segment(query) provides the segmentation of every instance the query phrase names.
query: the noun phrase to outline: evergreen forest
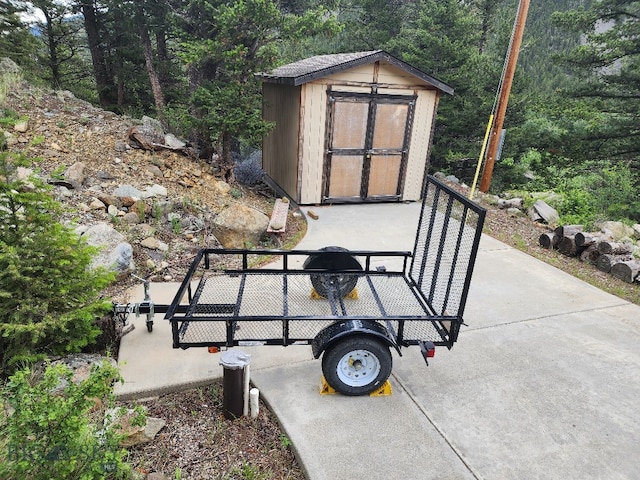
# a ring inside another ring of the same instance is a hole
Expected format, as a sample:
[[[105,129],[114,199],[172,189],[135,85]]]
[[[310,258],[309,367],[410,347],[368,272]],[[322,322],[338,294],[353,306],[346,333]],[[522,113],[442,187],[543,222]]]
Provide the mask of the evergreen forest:
[[[137,118],[145,114],[158,118],[168,129],[190,140],[205,160],[215,153],[228,163],[242,148],[259,148],[264,134],[272,127],[261,119],[261,85],[255,74],[314,55],[382,49],[453,87],[456,93],[440,100],[430,170],[451,173],[469,184],[473,179],[489,116],[493,113],[519,2],[514,0],[199,0],[180,1],[40,0],[30,2],[1,0],[0,57],[8,57],[21,66],[28,81],[40,86],[66,90],[105,109]],[[504,124],[505,138],[494,169],[490,192],[554,190],[564,198],[559,209],[564,219],[587,225],[603,219],[640,223],[640,175],[640,2],[624,0],[558,0],[531,2]]]

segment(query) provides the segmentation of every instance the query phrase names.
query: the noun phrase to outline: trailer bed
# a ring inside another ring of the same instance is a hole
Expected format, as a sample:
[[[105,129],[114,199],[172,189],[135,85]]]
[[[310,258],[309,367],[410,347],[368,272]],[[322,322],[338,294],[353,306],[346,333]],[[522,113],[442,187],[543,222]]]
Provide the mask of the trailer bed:
[[[228,347],[257,344],[276,345],[309,344],[327,328],[338,322],[360,322],[377,323],[396,349],[426,341],[451,348],[458,336],[485,213],[483,209],[432,177],[428,178],[413,252],[343,251],[304,251],[203,249],[197,255],[165,317],[172,322],[173,348],[186,348],[199,346]],[[264,268],[252,268],[250,259],[255,255],[270,256],[275,262]],[[306,268],[304,259],[325,257],[330,268]],[[357,269],[350,260],[340,266],[346,255],[357,260]],[[353,291],[345,292],[339,285],[355,284]],[[317,283],[330,285],[318,293]],[[235,263],[238,267],[219,267]]]

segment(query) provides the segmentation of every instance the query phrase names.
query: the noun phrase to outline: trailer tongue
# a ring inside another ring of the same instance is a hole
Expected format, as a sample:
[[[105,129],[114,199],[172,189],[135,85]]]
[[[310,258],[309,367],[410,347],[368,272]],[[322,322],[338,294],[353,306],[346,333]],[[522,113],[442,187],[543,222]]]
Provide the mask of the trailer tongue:
[[[244,345],[311,345],[314,358],[322,357],[322,370],[327,383],[337,391],[346,395],[365,395],[379,389],[392,372],[392,349],[401,355],[402,348],[414,345],[420,347],[425,360],[433,356],[436,345],[451,348],[458,338],[486,211],[433,177],[428,176],[413,251],[351,251],[332,246],[319,250],[250,250],[204,249],[197,254],[175,297],[169,306],[154,305],[155,312],[166,312],[165,318],[171,322],[174,348],[207,347],[221,349]],[[270,255],[280,260],[264,268],[251,268],[249,260],[252,255]]]

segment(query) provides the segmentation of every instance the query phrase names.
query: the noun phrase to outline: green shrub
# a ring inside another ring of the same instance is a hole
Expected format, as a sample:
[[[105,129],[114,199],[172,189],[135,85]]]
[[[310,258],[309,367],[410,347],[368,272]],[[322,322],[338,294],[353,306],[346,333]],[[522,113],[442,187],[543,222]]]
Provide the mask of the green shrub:
[[[102,270],[89,268],[96,250],[78,237],[71,229],[57,222],[61,207],[49,194],[46,185],[36,178],[18,178],[17,166],[30,166],[30,161],[23,155],[0,150],[0,377],[7,377],[22,363],[27,363],[52,355],[61,355],[77,351],[93,342],[100,332],[95,320],[112,309],[110,301],[99,299],[100,291],[112,281],[113,275]]]
[[[28,369],[20,370],[12,376],[3,388],[0,406],[0,479],[44,480],[53,479],[76,479],[80,480],[129,478],[132,470],[124,461],[127,452],[119,446],[121,436],[118,428],[111,422],[104,422],[106,408],[113,405],[112,384],[120,379],[117,369],[106,363],[101,366],[94,366],[88,378],[80,383],[73,383],[71,370],[64,365],[47,366],[40,380]]]

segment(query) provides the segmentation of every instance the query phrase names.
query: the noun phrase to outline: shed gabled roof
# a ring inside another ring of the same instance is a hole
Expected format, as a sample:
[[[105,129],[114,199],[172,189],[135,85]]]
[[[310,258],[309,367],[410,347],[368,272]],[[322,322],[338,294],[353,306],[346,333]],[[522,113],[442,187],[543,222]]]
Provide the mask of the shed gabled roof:
[[[382,50],[322,55],[312,57],[279,67],[267,73],[258,74],[265,82],[296,86],[336,73],[341,72],[359,66],[379,61],[383,61],[395,66],[432,85],[445,93],[453,94],[453,88]]]

